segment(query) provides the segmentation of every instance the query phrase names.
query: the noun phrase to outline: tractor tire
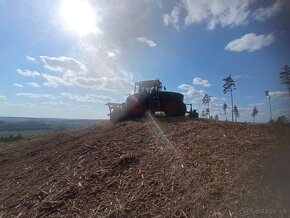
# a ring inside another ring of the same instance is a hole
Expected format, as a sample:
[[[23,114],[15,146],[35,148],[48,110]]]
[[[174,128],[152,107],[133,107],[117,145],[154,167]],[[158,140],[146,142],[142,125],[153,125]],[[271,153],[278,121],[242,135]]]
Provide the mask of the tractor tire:
[[[179,108],[178,116],[185,116],[186,112],[187,108],[186,110],[186,105],[185,104],[181,102]]]
[[[164,112],[166,116],[170,117],[174,116],[178,116],[179,115],[180,107],[180,102],[175,99],[167,99],[164,101],[163,108]]]
[[[133,119],[139,118],[144,116],[145,115],[146,107],[144,100],[141,98],[137,98],[139,97],[135,96],[127,100],[128,106],[128,116]]]

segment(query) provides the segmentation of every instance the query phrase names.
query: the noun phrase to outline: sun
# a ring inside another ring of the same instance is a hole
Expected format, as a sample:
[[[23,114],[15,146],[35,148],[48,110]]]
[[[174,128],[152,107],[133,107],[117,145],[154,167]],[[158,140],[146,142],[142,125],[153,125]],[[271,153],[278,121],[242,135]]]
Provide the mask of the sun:
[[[60,15],[63,21],[64,26],[68,29],[77,33],[80,35],[84,35],[95,32],[99,32],[99,29],[97,28],[96,21],[96,17],[97,19],[95,12],[93,8],[87,0],[62,0],[60,8]]]

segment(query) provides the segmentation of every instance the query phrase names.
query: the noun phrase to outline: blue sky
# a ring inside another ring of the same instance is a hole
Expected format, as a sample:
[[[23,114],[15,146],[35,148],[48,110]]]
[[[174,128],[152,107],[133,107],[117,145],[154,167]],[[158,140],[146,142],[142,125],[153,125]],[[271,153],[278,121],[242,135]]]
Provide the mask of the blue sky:
[[[135,81],[159,78],[168,90],[182,92],[185,96],[185,101],[193,104],[200,114],[203,108],[201,100],[205,93],[212,95],[211,114],[218,114],[221,119],[225,119],[222,108],[223,103],[230,105],[229,94],[223,94],[223,78],[231,74],[236,83],[237,88],[234,92],[234,102],[240,110],[240,121],[250,121],[253,106],[257,106],[259,112],[256,122],[267,122],[269,118],[269,105],[264,93],[268,88],[271,95],[274,119],[281,115],[290,116],[287,87],[281,84],[279,76],[282,67],[290,62],[290,48],[289,41],[290,33],[287,27],[290,20],[290,6],[287,0],[202,0],[182,0],[178,1],[156,0],[131,1],[127,0],[34,0],[30,1],[20,0],[0,0],[0,72],[1,76],[0,97],[0,116],[18,116],[68,118],[107,118],[108,109],[105,105],[106,101],[122,102],[132,90]]]

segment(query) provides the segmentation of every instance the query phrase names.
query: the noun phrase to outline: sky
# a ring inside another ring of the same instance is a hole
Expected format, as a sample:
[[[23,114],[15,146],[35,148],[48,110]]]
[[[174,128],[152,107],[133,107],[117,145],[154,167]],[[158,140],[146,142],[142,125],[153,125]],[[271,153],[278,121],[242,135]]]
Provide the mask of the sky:
[[[234,101],[240,112],[239,122],[252,121],[251,113],[255,105],[259,111],[255,122],[269,122],[269,103],[264,90],[270,90],[273,118],[284,115],[290,118],[290,103],[286,86],[282,84],[279,75],[285,65],[290,65],[290,32],[287,26],[290,20],[290,2],[285,0],[137,0],[0,0],[0,116],[100,119],[107,119],[108,109],[105,102],[123,102],[134,88],[134,82],[159,78],[169,91],[184,93],[186,103],[192,103],[199,113],[203,110],[202,97],[206,94],[211,96],[210,110],[212,115],[218,115],[221,120],[226,119],[223,109],[223,104],[231,105],[229,93],[223,94],[224,78],[231,75],[237,85],[233,91]],[[226,116],[230,120],[230,108]]]

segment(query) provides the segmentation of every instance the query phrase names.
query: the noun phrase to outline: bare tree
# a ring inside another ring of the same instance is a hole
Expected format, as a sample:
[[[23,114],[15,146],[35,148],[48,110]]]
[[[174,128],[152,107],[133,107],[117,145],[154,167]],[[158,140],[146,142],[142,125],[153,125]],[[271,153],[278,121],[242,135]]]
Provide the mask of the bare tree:
[[[208,115],[207,114],[205,110],[202,110],[201,116],[204,118]]]
[[[255,122],[255,118],[258,114],[258,110],[256,106],[253,108],[253,110],[251,115],[253,118],[253,124]]]
[[[233,112],[235,116],[235,122],[237,122],[237,117],[238,119],[240,115],[239,112],[238,108],[235,104],[233,111]]]
[[[226,103],[224,103],[223,106],[223,108],[226,119],[227,121],[227,109],[228,107]]]
[[[267,90],[266,89],[265,94],[268,98],[269,102],[270,114],[270,122],[273,122],[272,115],[271,102],[271,96],[269,90]]]
[[[206,113],[208,116],[209,119],[210,117],[210,111],[209,107],[211,100],[211,96],[210,96],[207,94],[206,93],[202,99],[202,104],[207,107],[206,109]]]
[[[217,120],[219,120],[219,116],[217,115],[215,115],[214,119]]]
[[[210,113],[209,108],[206,108],[205,110],[206,116],[208,116],[209,119],[210,117]]]
[[[289,99],[290,97],[290,69],[288,65],[285,65],[282,69],[282,71],[280,73],[281,83],[286,85],[288,89],[289,95]]]
[[[225,82],[224,86],[223,84],[224,91],[223,89],[224,94],[228,92],[230,92],[231,96],[231,100],[232,112],[232,121],[234,121],[233,106],[233,95],[232,91],[235,86],[235,82],[234,81],[231,77],[231,75],[230,75],[222,80],[226,81]]]

